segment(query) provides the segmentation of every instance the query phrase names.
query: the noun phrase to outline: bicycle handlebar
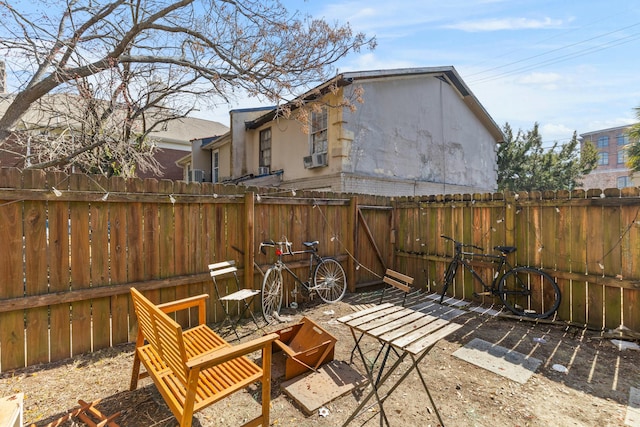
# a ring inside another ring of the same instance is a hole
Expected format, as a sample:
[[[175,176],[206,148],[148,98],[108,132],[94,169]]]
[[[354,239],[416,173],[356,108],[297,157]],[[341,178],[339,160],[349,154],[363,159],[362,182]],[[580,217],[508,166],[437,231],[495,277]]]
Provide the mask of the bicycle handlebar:
[[[446,240],[452,241],[456,247],[457,248],[470,248],[477,249],[481,251],[485,250],[481,247],[471,244],[465,244],[445,235],[441,235],[440,237]]]
[[[265,241],[261,242],[259,248],[261,253],[266,255],[265,247],[278,247],[281,253],[277,255],[287,254],[292,255],[292,243],[287,240],[281,241],[276,242],[272,240],[268,240],[270,241]]]

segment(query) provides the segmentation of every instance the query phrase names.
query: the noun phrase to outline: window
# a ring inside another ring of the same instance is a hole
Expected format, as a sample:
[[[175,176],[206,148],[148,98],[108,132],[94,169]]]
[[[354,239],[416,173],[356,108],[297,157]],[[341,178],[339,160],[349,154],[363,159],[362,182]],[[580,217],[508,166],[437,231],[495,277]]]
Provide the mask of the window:
[[[602,136],[598,138],[597,145],[598,148],[608,147],[609,143],[609,137],[607,136]]]
[[[617,151],[617,164],[625,164],[627,160],[627,153],[625,149],[622,149]]]
[[[311,153],[326,153],[328,148],[327,128],[328,128],[327,124],[328,120],[327,115],[327,109],[323,106],[320,112],[312,112],[311,117],[311,128],[310,132],[311,136]]]
[[[627,135],[622,134],[617,136],[617,145],[619,146],[623,146],[628,144],[629,143],[629,139],[628,135]]]
[[[264,130],[260,131],[259,138],[259,167],[271,167],[271,128],[269,128]]]
[[[627,176],[622,176],[617,178],[617,188],[620,189],[629,186],[629,177]]]
[[[219,152],[220,151],[216,150],[212,152],[212,182],[217,183],[215,182],[219,182]]]
[[[598,161],[598,165],[608,165],[609,163],[609,156],[608,152],[600,152],[599,154]]]

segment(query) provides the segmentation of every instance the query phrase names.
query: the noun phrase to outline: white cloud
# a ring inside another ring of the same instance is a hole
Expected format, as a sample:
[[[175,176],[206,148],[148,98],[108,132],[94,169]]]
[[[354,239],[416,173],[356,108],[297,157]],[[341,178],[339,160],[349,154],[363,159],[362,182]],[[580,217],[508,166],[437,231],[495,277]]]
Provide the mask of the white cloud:
[[[553,91],[563,87],[562,85],[567,83],[567,79],[560,74],[551,72],[547,73],[537,72],[530,73],[516,79],[517,83],[525,85],[538,87],[549,91]]]
[[[559,19],[554,19],[547,17],[543,19],[513,18],[490,19],[471,21],[464,21],[456,24],[446,25],[442,28],[455,29],[470,32],[495,31],[508,30],[538,29],[561,28],[563,25],[563,21]]]

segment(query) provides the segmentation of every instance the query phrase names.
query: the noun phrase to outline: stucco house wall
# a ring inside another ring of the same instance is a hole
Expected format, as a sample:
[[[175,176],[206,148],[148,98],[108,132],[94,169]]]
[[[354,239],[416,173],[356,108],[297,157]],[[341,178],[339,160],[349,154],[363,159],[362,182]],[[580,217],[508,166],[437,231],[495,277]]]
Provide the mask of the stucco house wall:
[[[280,186],[286,188],[329,190],[339,192],[390,195],[416,195],[461,192],[491,192],[497,189],[497,162],[496,145],[502,138],[501,131],[451,67],[424,69],[385,70],[357,73],[345,73],[337,91],[325,91],[314,99],[321,105],[339,105],[342,99],[356,100],[356,92],[362,92],[363,103],[353,103],[357,107],[328,108],[328,163],[326,167],[304,168],[303,158],[311,153],[310,134],[303,129],[304,124],[294,119],[263,116],[248,124],[245,135],[248,171],[258,171],[259,135],[261,131],[270,128],[272,133],[272,150],[271,171],[283,169]]]
[[[434,186],[438,192],[460,189],[470,192],[494,191],[497,187],[497,160],[495,139],[468,107],[450,84],[433,76],[414,75],[409,77],[360,80],[356,83],[364,89],[364,103],[357,106],[357,111],[343,110],[344,128],[353,135],[348,156],[343,163],[343,173],[375,178],[390,184],[395,192],[405,187],[405,194],[420,190],[431,192]],[[355,191],[362,187],[362,179],[351,178],[349,191]],[[344,90],[353,91],[353,85]]]

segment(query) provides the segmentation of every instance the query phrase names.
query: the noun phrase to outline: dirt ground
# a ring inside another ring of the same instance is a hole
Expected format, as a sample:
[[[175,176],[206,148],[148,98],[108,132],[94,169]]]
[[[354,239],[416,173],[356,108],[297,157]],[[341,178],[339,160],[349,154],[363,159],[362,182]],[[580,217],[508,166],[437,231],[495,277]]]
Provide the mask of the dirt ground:
[[[469,312],[453,320],[465,326],[438,343],[422,362],[421,368],[446,426],[624,426],[630,387],[640,387],[640,351],[620,350],[598,332],[562,325],[538,324]],[[82,356],[63,362],[0,374],[0,396],[23,392],[25,396],[25,424],[43,426],[56,420],[78,407],[78,400],[92,401],[102,399],[97,406],[104,414],[121,413],[115,421],[121,426],[174,426],[178,424],[149,379],[144,380],[136,391],[128,390],[134,347],[130,344]],[[525,384],[518,383],[452,356],[453,352],[474,338],[479,338],[542,360],[542,364]],[[347,419],[362,397],[362,389],[351,392],[325,405],[329,415],[306,415],[280,388],[281,378],[273,378],[271,422],[272,426],[339,426]],[[412,373],[388,399],[384,407],[392,426],[436,426],[440,425],[416,374]],[[353,311],[353,304],[362,298],[363,294],[355,294],[336,304],[307,303],[294,312],[283,312],[295,321],[307,315],[338,338],[334,359],[348,361],[354,341],[347,327],[334,320]],[[254,387],[238,393],[194,415],[194,426],[232,426],[241,424],[259,413],[260,390]],[[354,420],[349,425],[380,425],[377,406]],[[552,368],[556,364],[563,365],[569,370],[564,374]],[[60,425],[83,426],[76,419]],[[374,350],[374,342],[365,342],[366,349]],[[281,324],[266,327],[271,330],[285,327]],[[355,369],[363,372],[360,364],[354,364]]]

